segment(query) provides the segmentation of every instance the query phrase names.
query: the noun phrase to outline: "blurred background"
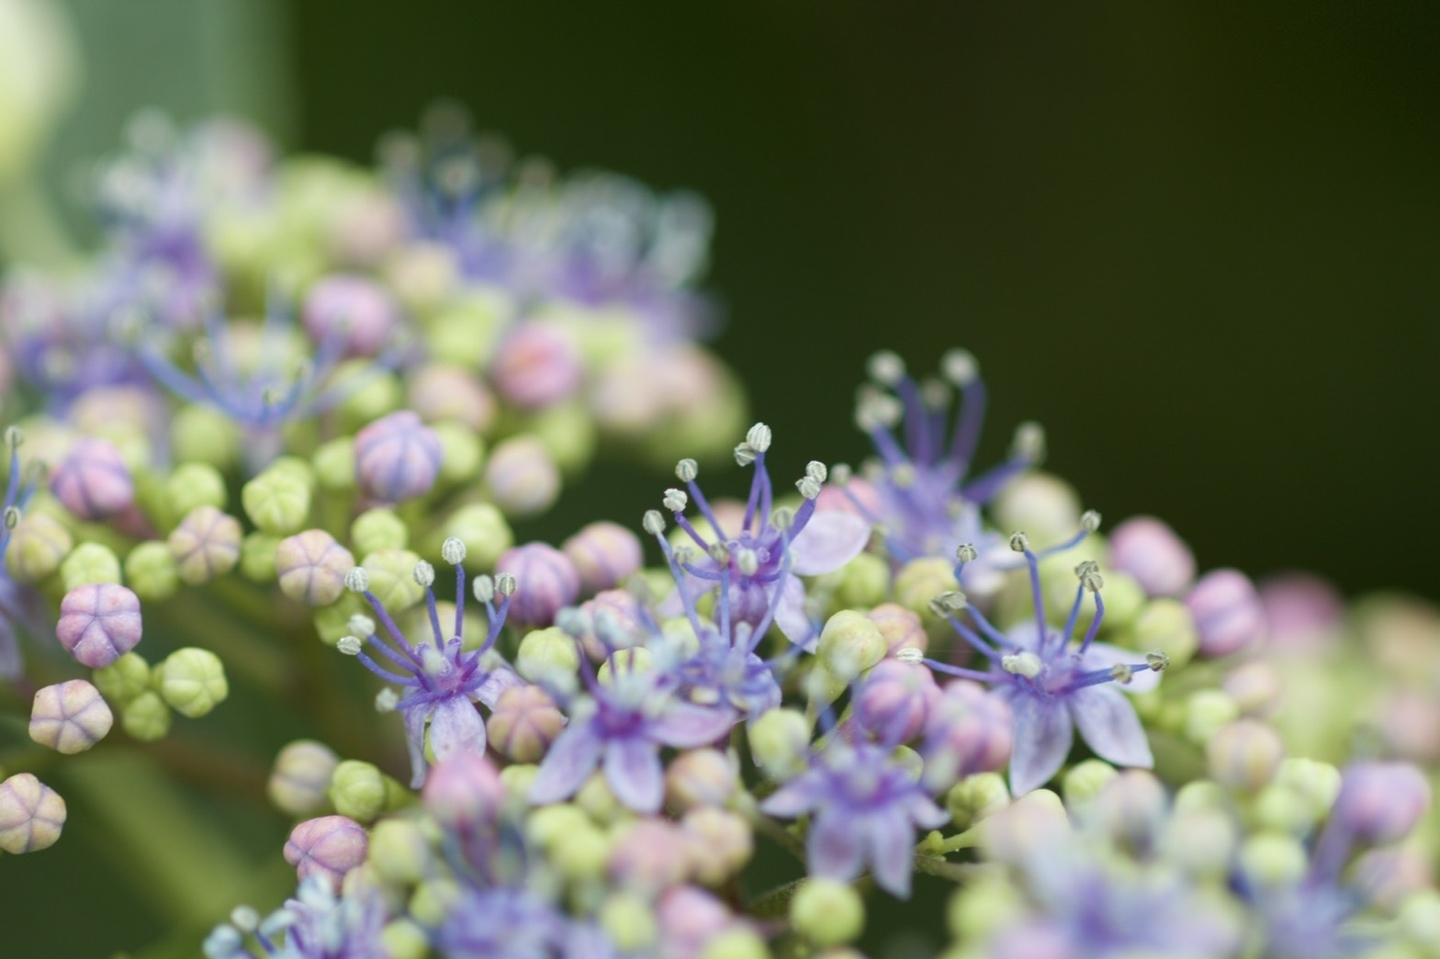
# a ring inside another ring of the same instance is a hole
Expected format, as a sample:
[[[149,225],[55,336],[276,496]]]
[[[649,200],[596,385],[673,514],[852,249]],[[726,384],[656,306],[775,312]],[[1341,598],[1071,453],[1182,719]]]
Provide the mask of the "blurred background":
[[[887,346],[924,371],[952,344],[975,352],[992,390],[983,462],[998,460],[1017,421],[1039,419],[1049,430],[1049,463],[1112,523],[1137,512],[1162,515],[1193,544],[1202,568],[1234,564],[1258,576],[1295,566],[1325,571],[1348,595],[1388,586],[1437,597],[1440,369],[1440,8],[1429,4],[1357,5],[1275,4],[1262,9],[1093,3],[1040,11],[1027,5],[733,3],[682,8],[636,4],[423,2],[398,8],[327,0],[153,0],[132,4],[0,0],[0,90],[21,91],[0,105],[0,137],[31,136],[32,172],[11,173],[0,155],[0,190],[38,178],[69,229],[83,222],[65,187],[78,163],[114,148],[132,111],[154,104],[187,121],[220,109],[252,117],[290,148],[368,161],[380,133],[414,125],[423,107],[444,95],[468,105],[479,127],[504,133],[520,153],[625,172],[658,188],[691,187],[708,197],[719,218],[709,285],[729,318],[716,346],[747,382],[755,415],[774,426],[779,462],[859,460],[869,448],[850,420],[853,395],[869,353]],[[0,907],[9,955],[102,955],[119,943],[144,944],[166,920],[91,858],[103,852],[102,824],[78,817],[61,846],[34,861],[0,860]],[[569,532],[577,516],[636,521],[662,488],[613,462],[568,495],[553,533]],[[110,903],[111,915],[58,952],[41,923],[19,920],[19,885]],[[44,23],[50,40],[20,43],[15,17]],[[35,103],[59,119],[20,129]]]

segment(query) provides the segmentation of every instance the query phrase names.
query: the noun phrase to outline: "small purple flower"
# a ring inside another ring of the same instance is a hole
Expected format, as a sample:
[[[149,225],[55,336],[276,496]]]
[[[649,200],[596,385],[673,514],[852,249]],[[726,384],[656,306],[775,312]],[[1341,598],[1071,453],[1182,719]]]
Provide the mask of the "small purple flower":
[[[566,554],[545,543],[535,542],[515,547],[502,554],[496,564],[497,574],[509,574],[516,578],[517,589],[511,604],[511,614],[519,625],[529,627],[543,627],[551,624],[560,610],[573,604],[578,598],[580,590],[579,574]]]
[[[448,637],[441,624],[433,590],[434,568],[422,561],[415,569],[415,578],[425,589],[433,642],[410,643],[368,586],[368,575],[358,566],[346,576],[347,587],[364,595],[391,640],[387,644],[374,632],[373,623],[352,620],[350,627],[365,635],[343,637],[337,645],[341,652],[356,656],[372,673],[407,690],[394,706],[404,718],[413,772],[411,787],[420,788],[427,778],[424,750],[427,721],[434,753],[439,761],[464,749],[484,753],[487,734],[475,700],[493,709],[501,691],[524,682],[491,651],[505,624],[516,581],[504,575],[496,583],[486,576],[476,577],[473,584],[474,597],[485,605],[490,625],[485,639],[476,649],[464,650],[463,637],[466,584],[463,564],[465,549],[460,540],[451,538],[442,546],[442,553],[456,568],[456,611],[453,630]],[[366,644],[379,655],[384,664],[362,650]]]
[[[383,931],[390,917],[385,898],[373,887],[367,885],[338,896],[328,879],[316,876],[301,881],[295,897],[287,901],[284,907],[262,920],[252,910],[243,907],[232,912],[231,924],[220,925],[204,940],[203,951],[206,959],[260,959],[265,956],[280,959],[388,959],[392,954],[383,941]],[[253,935],[261,950],[258,954],[245,946],[246,934]]]
[[[851,744],[838,739],[813,758],[808,769],[762,803],[759,809],[768,815],[792,819],[808,813],[813,816],[807,841],[807,859],[811,875],[848,881],[858,877],[868,861],[879,886],[900,898],[909,898],[917,827],[935,830],[951,818],[932,801],[909,772],[895,763],[889,747],[865,742]]]
[[[83,585],[69,591],[62,600],[56,634],[62,645],[83,665],[98,669],[109,665],[136,646],[141,639],[142,625],[139,599],[131,590],[117,584],[105,583]]]
[[[357,433],[354,442],[356,476],[362,491],[379,502],[394,503],[424,495],[434,484],[439,472],[443,454],[439,436],[423,423],[414,411],[402,410],[387,415],[369,424]]]
[[[435,944],[442,955],[456,959],[588,959],[609,959],[615,955],[611,946],[596,931],[574,923],[527,889],[502,886],[491,888],[467,887],[436,934]]]
[[[127,509],[134,499],[134,485],[129,471],[116,447],[106,440],[85,437],[77,441],[51,478],[50,487],[57,499],[76,517],[90,521],[101,520]]]

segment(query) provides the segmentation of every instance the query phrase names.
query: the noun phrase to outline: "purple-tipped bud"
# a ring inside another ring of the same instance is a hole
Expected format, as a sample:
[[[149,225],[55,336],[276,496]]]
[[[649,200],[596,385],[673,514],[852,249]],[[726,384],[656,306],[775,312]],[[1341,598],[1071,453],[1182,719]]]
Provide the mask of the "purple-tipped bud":
[[[684,751],[671,762],[665,772],[666,796],[671,806],[683,810],[703,806],[724,806],[736,795],[739,785],[736,766],[729,756],[713,747]]]
[[[424,495],[432,488],[438,475],[442,459],[442,447],[438,435],[426,426],[414,411],[401,410],[380,418],[359,431],[355,437],[354,450],[357,481],[364,492],[375,501],[394,503]]]
[[[1130,574],[1150,597],[1181,597],[1194,581],[1196,566],[1193,552],[1168,524],[1154,517],[1138,516],[1127,520],[1115,528],[1110,537],[1110,565],[1116,570]]]
[[[531,435],[519,435],[504,440],[495,447],[485,467],[483,477],[491,498],[507,517],[527,517],[543,512],[551,506],[560,492],[561,477],[554,460],[541,440]]]
[[[407,378],[409,406],[428,422],[459,421],[478,433],[486,433],[494,419],[496,403],[492,394],[478,378],[463,367],[433,362]]]
[[[1260,641],[1265,633],[1264,609],[1252,583],[1243,573],[1233,569],[1219,569],[1207,573],[1192,588],[1185,600],[1195,622],[1199,638],[1201,656],[1213,657],[1225,656]]]
[[[601,521],[587,525],[563,543],[562,550],[577,570],[583,590],[589,594],[618,587],[639,570],[643,562],[641,545],[637,535],[616,523]]]
[[[562,609],[575,603],[579,595],[580,581],[575,567],[566,555],[548,544],[535,542],[512,548],[502,555],[495,566],[497,574],[509,574],[515,577],[517,589],[511,601],[509,616],[518,625],[528,627],[547,626],[554,622],[555,615]]]
[[[854,701],[854,717],[861,727],[882,742],[896,746],[914,739],[924,726],[929,705],[940,693],[928,668],[888,658],[876,665],[864,680]]]
[[[293,829],[284,848],[284,856],[287,862],[297,869],[298,878],[302,881],[314,876],[328,880],[337,892],[346,874],[365,861],[368,844],[367,832],[355,821],[344,816],[332,815],[303,821]]]
[[[565,719],[550,696],[539,686],[527,685],[507,689],[498,698],[486,727],[490,745],[507,757],[519,763],[532,763],[539,760],[564,727]]]
[[[191,510],[167,539],[167,545],[176,564],[176,568],[181,580],[192,585],[202,584],[233,569],[239,559],[242,531],[239,521],[212,506],[202,505]]]
[[[930,705],[921,754],[925,762],[921,783],[933,793],[947,789],[966,776],[999,770],[1008,763],[1012,747],[1014,721],[1008,703],[975,683],[958,680],[948,683]]]
[[[505,800],[505,789],[499,774],[488,759],[474,751],[461,750],[431,767],[421,794],[422,802],[426,810],[443,828],[460,832],[490,825],[498,819]]]
[[[684,882],[691,868],[690,849],[685,837],[675,824],[659,819],[640,820],[624,832],[611,848],[608,869],[610,876],[628,890],[645,894],[655,894]]]
[[[1429,783],[1419,769],[1411,764],[1399,762],[1365,761],[1352,764],[1343,770],[1341,790],[1332,813],[1332,820],[1360,842],[1371,845],[1382,845],[1398,841],[1410,833],[1429,809],[1432,797]]]
[[[513,330],[498,346],[490,371],[490,378],[500,395],[507,401],[522,408],[533,409],[551,405],[571,396],[579,387],[583,373],[582,357],[572,338],[565,332],[555,327],[539,323],[526,323]]]
[[[878,627],[887,647],[887,656],[894,657],[901,649],[916,649],[923,653],[927,649],[928,639],[920,615],[897,604],[885,603],[871,609],[867,615]]]
[[[88,749],[105,736],[113,726],[113,714],[98,690],[90,682],[77,679],[41,688],[34,695],[28,733],[35,742],[64,754],[74,754]]]
[[[303,322],[308,333],[316,343],[325,343],[333,338],[344,343],[343,355],[348,357],[377,355],[383,348],[400,323],[398,305],[384,287],[365,276],[338,274],[319,280],[307,292],[303,307]]]
[[[1317,650],[1332,643],[1339,635],[1345,614],[1344,599],[1330,583],[1318,577],[1303,573],[1291,573],[1268,579],[1260,585],[1259,592],[1266,616],[1268,642],[1272,647],[1299,652]]]
[[[57,499],[75,516],[88,521],[101,520],[126,510],[134,501],[134,485],[129,471],[115,446],[103,439],[81,438],[74,446],[51,477],[50,487]]]
[[[1284,757],[1284,745],[1278,733],[1272,728],[1256,720],[1242,719],[1222,727],[1211,739],[1207,747],[1208,765],[1212,778],[1224,785],[1243,790],[1258,790],[1272,781]]]
[[[82,585],[68,592],[62,599],[56,637],[78,662],[93,669],[105,668],[136,646],[143,634],[139,599],[132,591],[116,584],[105,583]]]
[[[336,601],[345,590],[344,577],[356,564],[352,553],[322,529],[310,529],[281,540],[275,551],[276,572],[282,592],[290,598],[311,606],[326,606]]]
[[[62,797],[30,773],[20,773],[0,782],[0,850],[15,855],[42,850],[54,844],[58,839],[66,819],[66,805]]]

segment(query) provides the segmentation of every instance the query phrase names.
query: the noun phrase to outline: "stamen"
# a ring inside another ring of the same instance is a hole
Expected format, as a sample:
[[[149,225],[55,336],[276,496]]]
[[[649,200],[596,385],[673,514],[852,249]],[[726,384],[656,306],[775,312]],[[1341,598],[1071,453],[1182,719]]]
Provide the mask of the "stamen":
[[[495,582],[490,576],[481,574],[472,579],[472,593],[476,600],[487,605],[493,601],[495,593]]]
[[[831,467],[829,478],[832,483],[838,486],[847,486],[852,477],[853,472],[850,466],[845,463],[836,463]]]
[[[896,651],[895,658],[900,661],[909,664],[920,664],[924,659],[924,652],[918,648],[912,647],[904,647]]]
[[[495,588],[497,593],[504,597],[508,597],[514,594],[518,588],[518,584],[516,578],[513,574],[506,573],[502,573],[495,577]]]
[[[893,387],[901,381],[906,375],[906,368],[904,362],[895,352],[883,350],[872,354],[867,363],[867,370],[872,379],[888,387]]]
[[[974,545],[969,543],[964,543],[957,547],[956,553],[957,559],[961,564],[975,561],[978,557],[978,552]]]
[[[1046,449],[1045,433],[1041,425],[1033,421],[1025,421],[1017,427],[1011,449],[1011,457],[1036,466],[1043,461]]]
[[[756,453],[747,443],[741,443],[734,448],[734,457],[738,466],[745,467],[751,465],[756,460]]]
[[[1134,672],[1133,668],[1125,664],[1115,664],[1110,669],[1111,676],[1113,680],[1121,684],[1128,684],[1132,681]]]
[[[435,570],[432,564],[424,560],[422,560],[416,563],[412,574],[415,582],[424,588],[428,589],[433,585],[435,578]]]
[[[736,566],[742,575],[753,576],[758,570],[759,560],[756,551],[750,548],[742,548],[736,552]]]
[[[1012,550],[1018,553],[1024,553],[1028,551],[1029,547],[1028,538],[1024,532],[1018,531],[1011,534],[1009,541],[1009,545]]]
[[[399,700],[399,696],[393,688],[385,687],[376,693],[374,704],[377,712],[384,713],[392,712],[397,708]]]
[[[468,552],[464,542],[454,536],[446,539],[442,545],[441,552],[442,557],[446,562],[457,566],[465,560]]]
[[[347,622],[347,627],[352,634],[362,639],[367,639],[375,634],[376,626],[374,620],[367,616],[358,613],[351,616]]]
[[[796,486],[804,499],[809,500],[813,500],[817,498],[821,490],[821,482],[817,480],[812,476],[807,475],[796,482]]]
[[[661,513],[657,510],[646,510],[642,522],[642,527],[644,531],[652,535],[658,536],[664,533],[665,526],[665,522]]]
[[[662,503],[667,510],[675,513],[679,513],[684,511],[688,504],[688,496],[684,491],[674,488],[668,488],[665,493]]]
[[[945,378],[958,387],[963,388],[969,385],[977,379],[979,374],[978,363],[973,354],[966,350],[959,348],[947,350],[941,359],[941,371]]]
[[[362,648],[362,642],[360,638],[352,635],[348,635],[340,638],[337,642],[336,647],[339,652],[345,655],[351,656],[355,656],[359,654]]]
[[[1168,668],[1170,664],[1170,657],[1162,651],[1153,651],[1146,654],[1146,663],[1152,671],[1160,672]]]
[[[684,482],[689,483],[694,481],[698,475],[698,463],[693,459],[685,458],[678,461],[675,471],[677,478]]]
[[[763,453],[769,450],[773,436],[771,429],[765,423],[755,423],[747,433],[745,442],[748,447],[757,453]]]
[[[771,516],[771,524],[778,530],[782,532],[789,530],[794,525],[795,515],[793,511],[785,507],[781,507],[772,511]]]
[[[357,566],[352,568],[345,576],[344,581],[346,588],[353,592],[362,593],[368,590],[369,578],[367,571],[362,567]]]
[[[1098,511],[1092,510],[1087,510],[1080,516],[1080,524],[1083,530],[1089,533],[1097,532],[1101,524],[1101,515]]]
[[[1044,665],[1041,659],[1034,653],[1027,651],[1004,656],[1001,661],[1002,668],[1008,672],[1033,680],[1042,670]]]
[[[806,476],[815,480],[819,483],[825,483],[828,473],[827,467],[822,463],[818,461],[810,461],[807,465],[805,469]]]

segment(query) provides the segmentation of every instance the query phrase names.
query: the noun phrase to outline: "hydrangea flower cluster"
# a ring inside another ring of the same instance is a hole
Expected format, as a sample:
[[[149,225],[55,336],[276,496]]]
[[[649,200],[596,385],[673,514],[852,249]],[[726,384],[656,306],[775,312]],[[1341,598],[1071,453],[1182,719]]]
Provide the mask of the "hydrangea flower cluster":
[[[28,708],[29,743],[0,745],[0,851],[33,853],[60,839],[68,806],[42,778],[56,758],[91,751],[124,763],[138,745],[175,737],[147,761],[195,779],[194,747],[223,775],[230,747],[207,720],[236,686],[312,732],[277,749],[263,797],[290,837],[271,857],[295,871],[265,906],[204,915],[210,959],[423,959],[427,956],[535,959],[851,959],[883,944],[886,929],[867,923],[867,896],[906,900],[921,883],[952,890],[944,917],[914,917],[946,958],[1440,956],[1433,785],[1440,765],[1440,614],[1416,602],[1345,603],[1320,579],[1293,575],[1257,585],[1234,568],[1198,573],[1192,550],[1159,518],[1133,517],[1108,530],[1064,480],[1040,470],[1044,436],[1028,423],[998,466],[974,468],[987,395],[975,358],[957,349],[941,356],[939,377],[915,379],[893,353],[874,356],[854,412],[875,456],[854,470],[745,418],[733,379],[700,342],[715,313],[694,286],[706,260],[711,215],[692,194],[659,195],[615,174],[564,175],[472,133],[455,108],[441,107],[411,134],[387,138],[374,172],[323,158],[280,160],[254,132],[229,122],[179,132],[154,116],[136,121],[127,152],[97,167],[92,190],[105,241],[87,268],[60,279],[15,268],[0,295],[11,414],[0,552],[0,706]],[[558,543],[517,542],[511,525],[545,512],[597,454],[674,464],[644,516],[598,519]],[[720,497],[728,453],[749,483],[743,499]]]

